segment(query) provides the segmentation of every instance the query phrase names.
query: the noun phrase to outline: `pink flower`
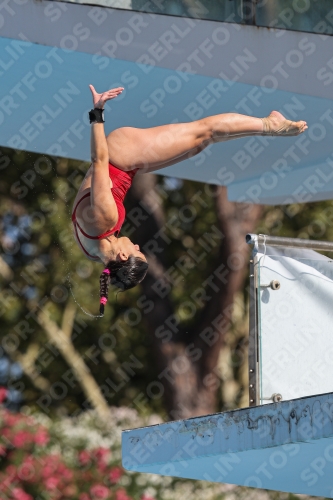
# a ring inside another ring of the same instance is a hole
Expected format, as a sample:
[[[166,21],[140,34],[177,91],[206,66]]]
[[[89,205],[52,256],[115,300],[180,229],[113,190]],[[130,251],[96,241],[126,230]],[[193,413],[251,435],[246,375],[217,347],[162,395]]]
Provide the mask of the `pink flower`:
[[[6,411],[4,415],[4,419],[7,426],[12,427],[23,420],[21,415],[19,414],[13,414],[8,411]]]
[[[100,447],[101,448],[95,449],[93,453],[97,460],[97,467],[99,471],[103,473],[107,471],[108,463],[111,457],[111,453],[108,449]]]
[[[10,429],[8,428],[3,428],[1,431],[2,436],[6,438],[8,438],[10,435]]]
[[[31,443],[33,436],[29,432],[22,430],[20,431],[18,431],[16,435],[13,436],[12,443],[14,447],[19,448],[23,447],[25,444],[30,443]]]
[[[47,478],[51,476],[54,472],[55,468],[50,465],[46,465],[42,470],[42,476],[43,478]]]
[[[18,478],[22,481],[26,481],[33,482],[37,481],[36,474],[36,465],[32,461],[24,460],[21,466],[19,467],[18,472]]]
[[[155,500],[155,498],[145,494],[143,494],[140,499],[141,500]]]
[[[68,480],[72,480],[73,476],[73,472],[62,463],[60,463],[57,469],[57,473],[64,479]]]
[[[5,470],[7,478],[16,476],[17,472],[16,467],[12,464],[11,464],[7,466]]]
[[[122,477],[123,473],[122,469],[119,467],[113,467],[110,472],[109,475],[109,479],[111,483],[116,484],[119,480]]]
[[[96,484],[90,488],[90,493],[93,499],[104,499],[108,498],[109,494],[109,489],[103,485],[99,484]]]
[[[5,446],[1,444],[0,445],[0,456],[5,456],[7,451]]]
[[[116,500],[130,500],[130,497],[129,497],[124,489],[118,489],[115,493]]]
[[[49,441],[49,435],[45,428],[39,428],[34,436],[34,442],[39,445],[46,445]]]
[[[51,490],[56,489],[60,481],[60,479],[53,476],[46,478],[44,485],[45,484],[46,489]]]
[[[20,469],[21,472],[25,470],[23,469],[27,469],[27,471],[31,471],[34,470],[35,472],[36,462],[33,456],[31,455],[27,455],[23,457],[23,460]],[[40,467],[38,463],[38,468],[40,471]],[[26,472],[23,472],[23,474],[26,474]],[[25,477],[24,480],[26,480]]]
[[[103,461],[101,462],[107,463],[110,458],[111,454],[110,450],[109,449],[100,447],[93,451],[94,455],[98,461]]]
[[[85,450],[81,450],[83,451],[79,452],[78,458],[81,465],[85,466],[89,464],[91,461],[91,457],[89,453]]]
[[[0,389],[0,404],[1,404],[5,401],[7,397],[8,391],[6,388],[1,386]]]
[[[91,500],[91,497],[86,493],[81,493],[79,497],[79,500]]]
[[[33,500],[33,497],[30,495],[26,493],[20,488],[14,488],[11,493],[14,500]]]

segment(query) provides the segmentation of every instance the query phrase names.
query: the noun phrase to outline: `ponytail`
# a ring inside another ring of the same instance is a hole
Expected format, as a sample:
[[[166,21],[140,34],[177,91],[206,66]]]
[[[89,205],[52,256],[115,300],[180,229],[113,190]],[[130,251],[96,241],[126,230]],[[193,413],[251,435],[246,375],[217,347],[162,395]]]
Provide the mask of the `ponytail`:
[[[104,316],[104,307],[108,299],[108,289],[110,283],[124,291],[134,287],[144,279],[148,269],[148,263],[139,257],[130,256],[126,261],[109,261],[107,264],[100,277],[100,316]]]
[[[107,268],[105,268],[102,273],[100,277],[100,315],[103,316],[104,314],[104,307],[107,302],[108,298],[108,289],[110,281],[110,270]]]

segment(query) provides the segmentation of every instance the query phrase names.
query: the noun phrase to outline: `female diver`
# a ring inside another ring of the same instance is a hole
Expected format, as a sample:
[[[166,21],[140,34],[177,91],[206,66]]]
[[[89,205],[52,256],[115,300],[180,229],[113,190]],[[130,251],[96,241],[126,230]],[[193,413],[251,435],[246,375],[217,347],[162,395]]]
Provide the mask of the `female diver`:
[[[136,173],[148,173],[174,164],[198,154],[210,144],[253,135],[265,135],[288,136],[298,135],[308,129],[305,121],[294,122],[287,120],[279,112],[274,111],[266,118],[257,118],[233,113],[219,114],[188,123],[171,124],[145,129],[125,127],[114,130],[106,138],[104,130],[103,108],[106,102],[118,96],[124,89],[119,87],[100,94],[90,85],[94,107],[89,114],[91,126],[91,164],[74,201],[74,206],[72,216],[75,238],[80,248],[88,258],[104,264],[104,269],[100,278],[100,314],[103,315],[108,295],[108,287],[110,283],[124,290],[131,288],[143,280],[148,268],[147,260],[138,247],[126,237],[119,237],[119,233],[125,217],[124,199]]]

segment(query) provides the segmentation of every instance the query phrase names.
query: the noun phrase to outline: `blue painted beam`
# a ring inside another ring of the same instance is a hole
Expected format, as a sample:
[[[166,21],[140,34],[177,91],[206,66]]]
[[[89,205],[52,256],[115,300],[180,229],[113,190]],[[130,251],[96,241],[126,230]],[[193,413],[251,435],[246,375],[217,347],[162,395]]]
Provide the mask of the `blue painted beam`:
[[[0,71],[2,94],[0,100],[0,146],[89,161],[89,126],[86,114],[92,103],[87,84],[93,83],[98,90],[121,85],[127,90],[106,108],[106,131],[125,126],[145,128],[173,122],[187,122],[224,112],[235,112],[262,117],[277,108],[292,120],[307,119],[309,130],[301,136],[289,138],[249,137],[212,146],[193,158],[162,170],[163,175],[228,186],[229,198],[233,201],[270,204],[285,203],[300,203],[331,198],[333,190],[333,161],[331,140],[333,129],[332,69],[333,37],[328,36],[142,13],[45,0],[8,1],[0,16]]]
[[[333,393],[330,393],[261,406],[236,410],[184,420],[176,421],[144,428],[122,431],[122,447],[123,465],[127,470],[226,483],[333,498]]]

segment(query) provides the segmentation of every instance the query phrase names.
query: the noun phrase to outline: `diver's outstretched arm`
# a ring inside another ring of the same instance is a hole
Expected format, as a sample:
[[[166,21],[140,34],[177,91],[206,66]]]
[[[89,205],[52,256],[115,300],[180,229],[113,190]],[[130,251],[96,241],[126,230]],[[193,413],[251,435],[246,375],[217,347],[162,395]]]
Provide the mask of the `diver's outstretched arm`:
[[[91,125],[91,149],[92,173],[90,197],[91,205],[91,213],[86,216],[92,220],[84,222],[94,226],[94,232],[99,234],[112,228],[117,223],[118,217],[118,211],[112,194],[108,167],[109,161],[108,149],[103,122],[93,122]],[[91,84],[89,87],[92,93],[94,109],[104,109],[105,102],[114,98],[122,92],[122,88],[113,89],[99,95]]]

